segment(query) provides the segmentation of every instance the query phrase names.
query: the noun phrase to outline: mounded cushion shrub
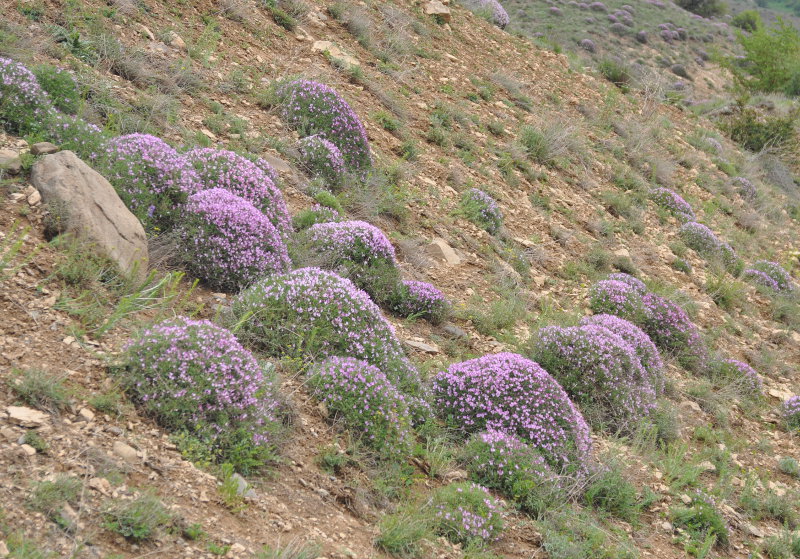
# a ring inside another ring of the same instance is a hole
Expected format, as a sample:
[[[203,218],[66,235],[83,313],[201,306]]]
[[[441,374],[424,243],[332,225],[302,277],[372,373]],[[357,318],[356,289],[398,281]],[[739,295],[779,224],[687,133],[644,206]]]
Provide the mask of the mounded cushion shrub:
[[[667,188],[660,187],[651,190],[650,195],[651,199],[659,206],[669,211],[677,219],[682,222],[692,222],[696,220],[695,214],[690,204],[683,199],[682,197],[672,190]]]
[[[724,359],[710,364],[711,374],[719,380],[735,386],[740,389],[740,392],[744,395],[752,398],[756,398],[761,396],[763,388],[762,380],[757,372],[748,364],[738,360],[732,359]]]
[[[688,247],[693,249],[704,258],[714,260],[719,260],[724,265],[725,269],[734,273],[741,272],[741,263],[732,247],[726,242],[721,240],[706,226],[702,224],[694,222],[686,222],[679,230],[679,236]]]
[[[470,482],[463,482],[444,486],[434,492],[431,498],[434,531],[455,544],[461,544],[468,547],[482,547],[498,538],[503,529],[502,506],[485,488]]]
[[[187,160],[194,168],[204,189],[222,188],[247,200],[264,213],[281,234],[287,234],[291,229],[290,217],[283,196],[263,167],[246,158],[231,151],[211,148],[196,148],[184,154]]]
[[[731,182],[741,196],[746,200],[754,200],[757,195],[757,190],[754,184],[748,178],[739,176],[740,177],[734,177]]]
[[[244,473],[260,467],[273,458],[280,425],[280,406],[276,382],[250,353],[242,347],[232,333],[206,320],[199,321],[178,317],[154,325],[141,332],[126,346],[122,365],[117,372],[118,379],[137,404],[163,426],[179,435],[183,449],[197,458],[218,462],[228,462]]]
[[[566,391],[585,411],[591,410],[600,424],[608,423],[621,428],[649,415],[656,405],[656,392],[648,372],[644,369],[636,352],[626,340],[604,327],[590,324],[576,327],[545,326],[533,337],[530,350],[531,358],[535,360],[563,386]]]
[[[800,396],[795,395],[787,399],[782,406],[782,416],[789,430],[793,431],[800,430]]]
[[[8,58],[0,57],[0,126],[12,134],[24,135],[40,129],[54,109],[49,96],[40,85],[35,76],[27,67]]]
[[[507,12],[501,4],[496,0],[461,0],[465,7],[472,11],[484,16],[495,25],[503,30],[510,22],[510,18]]]
[[[648,291],[647,287],[643,281],[629,274],[622,272],[608,274],[607,280],[613,280],[628,284],[642,295]]]
[[[99,163],[104,167],[103,174],[115,188],[125,204],[143,223],[147,229],[164,229],[169,228],[189,196],[203,188],[198,175],[194,169],[182,155],[161,139],[151,135],[137,133],[112,138],[106,143],[105,152],[101,157]]]
[[[438,324],[444,321],[450,313],[451,305],[442,292],[432,285],[426,282],[410,280],[404,280],[399,283],[386,302],[389,309],[397,315],[405,317],[413,316],[423,318],[434,324]]]
[[[630,282],[617,279],[600,280],[592,286],[589,293],[590,307],[595,314],[610,314],[636,322],[642,310],[642,297],[644,293],[636,286]]]
[[[325,139],[322,135],[317,134],[300,139],[298,147],[302,161],[311,176],[321,178],[327,185],[338,186],[344,181],[345,165],[344,159],[338,147],[330,141]]]
[[[295,359],[302,362],[308,362],[331,356],[351,357],[365,361],[379,368],[395,386],[408,396],[419,397],[424,393],[418,372],[405,355],[392,327],[366,293],[358,289],[352,282],[333,273],[316,268],[303,268],[284,274],[266,277],[244,290],[232,300],[231,311],[234,320],[241,323],[237,334],[271,356]],[[407,401],[413,410],[426,407],[415,399]]]
[[[286,246],[280,233],[267,217],[247,200],[221,188],[214,188],[190,195],[177,228],[183,259],[188,270],[213,288],[228,292],[235,292],[266,275],[285,272],[291,265]]]
[[[314,224],[306,230],[300,241],[310,260],[326,268],[339,271],[350,279],[356,286],[370,294],[376,301],[383,302],[385,298],[395,287],[399,279],[394,248],[386,236],[379,228],[362,221],[339,221]]]
[[[663,392],[665,382],[664,373],[664,365],[657,347],[646,333],[632,322],[610,314],[600,314],[582,318],[581,325],[591,324],[603,327],[622,338],[633,348],[649,377],[657,396]]]
[[[449,426],[465,433],[471,433],[494,430],[516,436],[532,445],[556,471],[565,470],[580,474],[588,473],[592,447],[587,424],[562,387],[538,364],[517,354],[509,353],[497,353],[454,364],[445,371],[438,373],[433,380],[434,406]]]
[[[496,233],[502,225],[503,221],[503,216],[496,201],[489,195],[485,192],[476,188],[471,188],[464,193],[461,200],[460,209],[465,218],[474,223],[491,234]]]
[[[538,512],[541,503],[533,501],[537,487],[554,484],[556,477],[545,459],[536,449],[518,437],[498,430],[487,430],[473,435],[465,445],[462,455],[462,460],[471,480],[485,487],[497,490],[517,502],[522,509],[531,512]]]
[[[776,291],[786,292],[793,290],[792,278],[789,274],[779,263],[765,260],[758,260],[753,264],[751,268],[743,272],[744,276],[754,280],[759,283]]]
[[[663,350],[673,352],[684,367],[697,371],[702,370],[708,363],[708,351],[697,327],[692,321],[684,309],[672,301],[651,293],[646,293],[642,299],[642,316],[639,325],[650,337],[653,342]]]
[[[369,144],[365,128],[358,116],[346,101],[333,88],[318,82],[302,79],[280,85],[275,91],[282,104],[282,114],[287,123],[303,137],[318,135],[331,142],[338,148],[348,170],[359,173],[364,173],[372,166]]]
[[[347,427],[369,446],[386,456],[402,457],[410,451],[411,437],[409,413],[404,397],[378,368],[364,361],[348,357],[331,357],[312,367],[309,372],[308,381],[315,397],[322,402],[336,419],[341,419]]]

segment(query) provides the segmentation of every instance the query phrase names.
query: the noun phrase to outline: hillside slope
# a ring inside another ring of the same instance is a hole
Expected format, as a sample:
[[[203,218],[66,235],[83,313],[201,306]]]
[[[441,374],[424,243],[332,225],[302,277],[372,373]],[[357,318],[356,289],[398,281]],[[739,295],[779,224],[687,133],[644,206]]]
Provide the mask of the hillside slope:
[[[733,383],[690,372],[665,351],[667,387],[660,406],[678,417],[679,430],[665,447],[648,439],[644,429],[594,429],[592,437],[600,462],[617,466],[634,488],[633,516],[605,511],[582,496],[553,510],[566,515],[535,518],[509,506],[503,535],[480,552],[431,536],[417,551],[419,557],[684,557],[710,544],[712,557],[748,557],[763,552],[764,542],[797,528],[800,481],[782,459],[800,460],[797,435],[785,431],[779,405],[799,391],[800,317],[796,295],[778,296],[704,258],[683,241],[678,217],[652,200],[652,188],[671,188],[690,204],[697,218],[733,247],[746,268],[761,259],[779,262],[796,278],[800,232],[797,189],[788,166],[771,155],[746,153],[715,130],[711,122],[671,104],[656,87],[623,91],[610,83],[454,4],[449,22],[425,14],[426,2],[292,2],[299,25],[290,31],[278,26],[264,2],[38,1],[23,4],[1,0],[0,54],[32,66],[45,63],[73,70],[83,90],[83,116],[118,134],[147,131],[183,148],[211,144],[271,157],[280,174],[280,187],[293,216],[314,205],[319,186],[300,165],[296,133],[287,126],[271,84],[297,76],[329,84],[347,100],[366,127],[377,171],[369,182],[344,185],[337,196],[347,216],[377,224],[393,241],[403,278],[432,282],[454,305],[452,320],[442,326],[387,314],[413,363],[429,378],[452,363],[501,351],[527,352],[531,335],[546,324],[573,325],[589,313],[589,287],[616,270],[636,275],[653,291],[684,305],[713,353],[749,363],[763,378],[763,396],[753,398]],[[338,421],[330,421],[293,363],[278,363],[280,390],[291,409],[278,461],[269,471],[251,478],[257,496],[242,501],[219,487],[220,469],[188,463],[170,433],[123,397],[108,370],[131,335],[143,325],[178,313],[213,319],[224,315],[232,297],[182,279],[160,292],[160,301],[115,316],[121,295],[102,272],[79,274],[88,258],[78,246],[46,242],[43,228],[49,209],[29,200],[28,157],[21,176],[4,176],[0,243],[20,235],[15,223],[31,227],[12,274],[1,276],[0,379],[13,387],[21,371],[41,369],[70,387],[62,403],[42,402],[47,414],[26,425],[0,414],[0,538],[16,557],[62,556],[85,557],[252,557],[266,545],[286,551],[260,557],[389,557],[375,546],[389,515],[424,508],[434,490],[467,477],[460,442],[444,428],[435,438],[418,431],[412,454],[389,466],[364,451]],[[114,531],[109,506],[152,493],[178,518],[151,538],[134,541]],[[700,538],[676,521],[676,510],[693,502],[697,490],[712,496],[730,532],[728,545]],[[502,228],[492,234],[468,218],[461,199],[473,187],[489,193],[502,211]],[[80,481],[69,508],[50,509],[37,488],[63,474]],[[25,403],[19,390],[0,390],[0,411]],[[0,147],[26,153],[28,143],[11,134],[0,136]],[[597,525],[593,543],[570,548],[564,540],[590,540],[577,527]],[[743,196],[733,178],[744,177],[758,189],[755,197]],[[458,258],[448,264],[430,244],[453,248]],[[46,441],[35,454],[25,435],[33,429]],[[724,83],[724,74],[706,66],[710,82]],[[320,544],[319,554],[299,548],[306,542]]]

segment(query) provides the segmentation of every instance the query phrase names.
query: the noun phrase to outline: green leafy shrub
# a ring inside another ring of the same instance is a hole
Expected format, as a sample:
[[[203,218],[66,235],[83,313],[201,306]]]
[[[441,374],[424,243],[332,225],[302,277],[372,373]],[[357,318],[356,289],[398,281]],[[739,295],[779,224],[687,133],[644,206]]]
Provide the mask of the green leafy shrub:
[[[759,152],[766,148],[787,148],[795,139],[795,126],[797,118],[797,112],[793,111],[784,116],[777,115],[773,116],[762,114],[752,107],[738,107],[732,115],[720,121],[719,126],[729,137],[743,147],[753,152]]]
[[[116,500],[102,512],[104,525],[107,529],[135,542],[147,541],[155,537],[159,530],[171,524],[174,517],[158,498],[150,494],[143,493],[131,500]]]
[[[678,0],[677,5],[686,10],[704,17],[711,17],[724,15],[727,10],[727,5],[721,0]]]
[[[761,17],[757,10],[744,10],[733,17],[730,24],[750,33],[754,32],[761,28],[762,24]]]
[[[621,60],[612,58],[607,58],[600,61],[598,65],[598,69],[601,75],[609,81],[618,87],[624,92],[628,91],[633,81],[633,77],[628,67]]]
[[[614,464],[604,467],[590,479],[584,494],[584,499],[589,506],[609,513],[628,522],[632,522],[638,518],[640,511],[640,506],[637,501],[638,496],[635,486],[624,477],[618,465]]]
[[[64,383],[64,378],[49,372],[38,369],[26,369],[21,371],[14,371],[9,381],[9,387],[12,393],[26,405],[52,413],[57,413],[68,406],[70,400],[68,391]]]
[[[71,73],[65,70],[46,64],[34,67],[33,72],[42,89],[48,94],[54,107],[64,113],[72,115],[77,114],[81,103],[81,98],[79,89]]]
[[[687,551],[697,556],[701,549],[708,549],[714,545],[723,546],[727,545],[729,540],[729,530],[724,518],[718,510],[714,500],[709,496],[697,491],[693,497],[690,506],[680,506],[673,509],[671,515],[672,522],[676,527],[685,529],[688,539],[686,546]]]
[[[491,234],[496,233],[502,225],[502,214],[496,201],[490,196],[482,190],[475,188],[471,188],[463,194],[461,201],[459,211],[465,218],[474,223]]]

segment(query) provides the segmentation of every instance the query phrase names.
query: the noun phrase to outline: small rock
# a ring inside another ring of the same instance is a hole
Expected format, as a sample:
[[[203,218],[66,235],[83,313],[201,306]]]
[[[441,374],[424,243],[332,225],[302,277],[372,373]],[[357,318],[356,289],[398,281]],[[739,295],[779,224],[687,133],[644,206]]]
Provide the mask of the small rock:
[[[29,152],[33,155],[45,155],[55,153],[59,151],[59,147],[49,142],[39,142],[32,145]]]
[[[455,339],[469,339],[469,334],[465,331],[459,327],[453,324],[447,324],[442,327],[443,331]]]
[[[289,164],[284,160],[278,157],[274,156],[270,154],[264,154],[260,156],[263,159],[279,173],[282,174],[288,173],[292,170]]]
[[[151,30],[146,26],[142,24],[138,25],[140,31],[144,37],[145,37],[151,41],[155,41],[155,37]]]
[[[3,427],[0,431],[0,436],[2,436],[7,440],[11,441],[17,438],[17,433],[12,428],[8,427]]]
[[[111,491],[111,487],[110,483],[107,479],[103,478],[91,478],[88,483],[88,486],[104,495],[109,495]]]
[[[237,482],[237,495],[244,497],[244,498],[253,499],[257,498],[255,491],[251,488],[248,482],[238,473],[233,473],[232,478]]]
[[[22,427],[33,428],[43,425],[48,421],[49,417],[46,413],[31,408],[16,406],[8,406],[6,409],[9,421]]]
[[[129,463],[133,463],[138,460],[138,456],[136,450],[127,444],[121,441],[115,441],[112,448],[114,453],[115,454],[124,460]]]
[[[449,23],[451,20],[451,10],[440,1],[436,0],[431,0],[425,5],[424,12],[426,15],[430,15],[437,16],[446,23]]]
[[[666,521],[665,521],[661,523],[661,525],[662,529],[668,532],[670,532],[673,530],[673,526],[670,522]]]
[[[174,48],[180,50],[188,50],[185,42],[178,34],[174,32],[169,32],[169,45]]]
[[[406,345],[422,351],[426,353],[435,354],[439,353],[439,349],[435,346],[426,343],[413,340],[405,340]]]
[[[78,414],[78,421],[90,422],[94,420],[95,416],[94,412],[87,408],[82,408]]]
[[[746,522],[745,526],[745,530],[750,534],[758,538],[764,538],[764,532],[760,529],[754,525]]]
[[[698,464],[698,466],[705,472],[716,472],[716,467],[714,464],[709,461],[704,461]]]
[[[680,500],[686,505],[690,505],[692,503],[692,499],[689,495],[683,494],[680,496]]]
[[[40,203],[41,201],[41,195],[38,190],[34,190],[27,198],[27,201],[30,206],[34,206]]]
[[[10,552],[5,542],[4,541],[0,541],[0,558],[4,558],[9,556]]]
[[[444,240],[444,239],[439,238],[435,239],[427,246],[426,251],[428,255],[438,260],[446,262],[449,265],[456,266],[461,264],[461,259],[450,245]]]
[[[681,409],[688,410],[692,410],[696,412],[702,412],[702,410],[696,402],[688,400],[680,402],[679,406]]]
[[[27,444],[23,444],[22,443],[21,448],[26,455],[31,456],[35,455],[37,453],[36,449],[31,446]]]
[[[6,149],[0,149],[0,168],[5,170],[12,175],[16,175],[20,173],[22,168],[22,164],[18,153],[12,150]]]

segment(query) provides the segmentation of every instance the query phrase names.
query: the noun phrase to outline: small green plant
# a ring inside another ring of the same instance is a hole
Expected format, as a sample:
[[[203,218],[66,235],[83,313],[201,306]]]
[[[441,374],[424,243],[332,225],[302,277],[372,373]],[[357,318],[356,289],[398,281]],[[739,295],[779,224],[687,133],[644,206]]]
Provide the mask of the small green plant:
[[[50,448],[46,440],[36,431],[28,431],[24,437],[25,444],[27,444],[36,450],[37,452],[44,453]]]
[[[55,375],[46,371],[38,369],[14,370],[8,385],[17,398],[27,405],[55,414],[66,408],[69,403],[69,394],[64,382],[64,377]]]
[[[379,533],[375,540],[375,547],[392,555],[404,558],[415,558],[420,556],[422,550],[421,543],[432,536],[430,524],[430,519],[425,513],[411,508],[383,516],[378,524]]]
[[[769,559],[795,559],[800,558],[800,535],[793,533],[788,530],[783,530],[779,535],[767,537],[761,547],[761,552]]]
[[[207,535],[203,529],[202,524],[198,523],[193,523],[183,528],[183,536],[187,539],[191,541],[195,541],[199,540],[203,538]]]
[[[569,507],[563,510],[557,511],[537,524],[537,529],[542,535],[542,546],[550,559],[636,559],[638,555],[629,537],[619,530],[611,533],[593,519],[590,515]]]
[[[39,247],[25,254],[21,252],[23,248],[30,229],[26,227],[20,227],[15,221],[11,226],[10,230],[0,241],[0,286],[7,279],[11,278],[23,267],[29,263],[38,251]]]
[[[240,477],[235,475],[234,466],[227,463],[220,466],[220,475],[221,481],[218,487],[219,492],[225,505],[234,512],[238,512],[244,509],[246,505],[242,494]]]
[[[96,394],[89,398],[88,403],[99,412],[114,417],[120,417],[125,415],[128,411],[128,407],[125,403],[123,394],[114,389]]]
[[[484,487],[471,483],[457,483],[440,488],[433,493],[431,501],[432,528],[436,534],[443,536],[453,543],[462,544],[468,547],[480,548],[498,538],[503,529],[502,506]]]
[[[715,546],[724,546],[728,544],[729,535],[727,524],[710,496],[697,492],[694,496],[690,505],[685,507],[681,506],[673,509],[671,515],[672,523],[677,527],[686,531],[686,537],[684,543],[686,551],[692,555],[699,558],[706,557],[709,550]]]
[[[584,496],[586,503],[592,507],[609,513],[628,522],[632,522],[637,519],[640,513],[640,506],[637,501],[637,490],[624,476],[618,464],[612,463],[607,465],[589,481]]]
[[[600,61],[598,69],[602,76],[625,92],[629,90],[633,80],[630,70],[621,60],[608,58]]]
[[[268,546],[256,553],[254,559],[315,559],[321,555],[322,551],[320,546],[313,543],[305,542],[295,539],[287,545],[283,547],[274,547]]]
[[[170,525],[173,521],[173,515],[158,498],[149,493],[141,493],[131,500],[114,499],[102,512],[103,524],[105,528],[135,542],[147,541],[151,539],[162,529]]]
[[[28,500],[28,505],[33,509],[46,515],[48,518],[61,524],[61,509],[66,504],[72,504],[76,503],[79,497],[82,486],[81,482],[78,478],[65,475],[60,475],[51,481],[46,481],[34,484],[32,493]]]
[[[476,188],[472,188],[465,192],[461,200],[459,208],[459,213],[467,219],[477,225],[491,234],[497,233],[502,225],[503,221],[503,216],[496,201],[490,195],[483,191]]]
[[[378,124],[384,129],[390,132],[394,132],[399,130],[402,125],[401,121],[393,116],[389,113],[385,111],[380,111],[372,115],[373,117]]]
[[[782,457],[778,463],[778,469],[785,474],[796,478],[800,478],[800,463],[795,459],[791,457]]]
[[[54,107],[63,112],[69,114],[76,114],[80,108],[81,100],[80,93],[77,85],[70,72],[55,67],[47,64],[33,67],[33,72],[39,84],[49,95]]]

